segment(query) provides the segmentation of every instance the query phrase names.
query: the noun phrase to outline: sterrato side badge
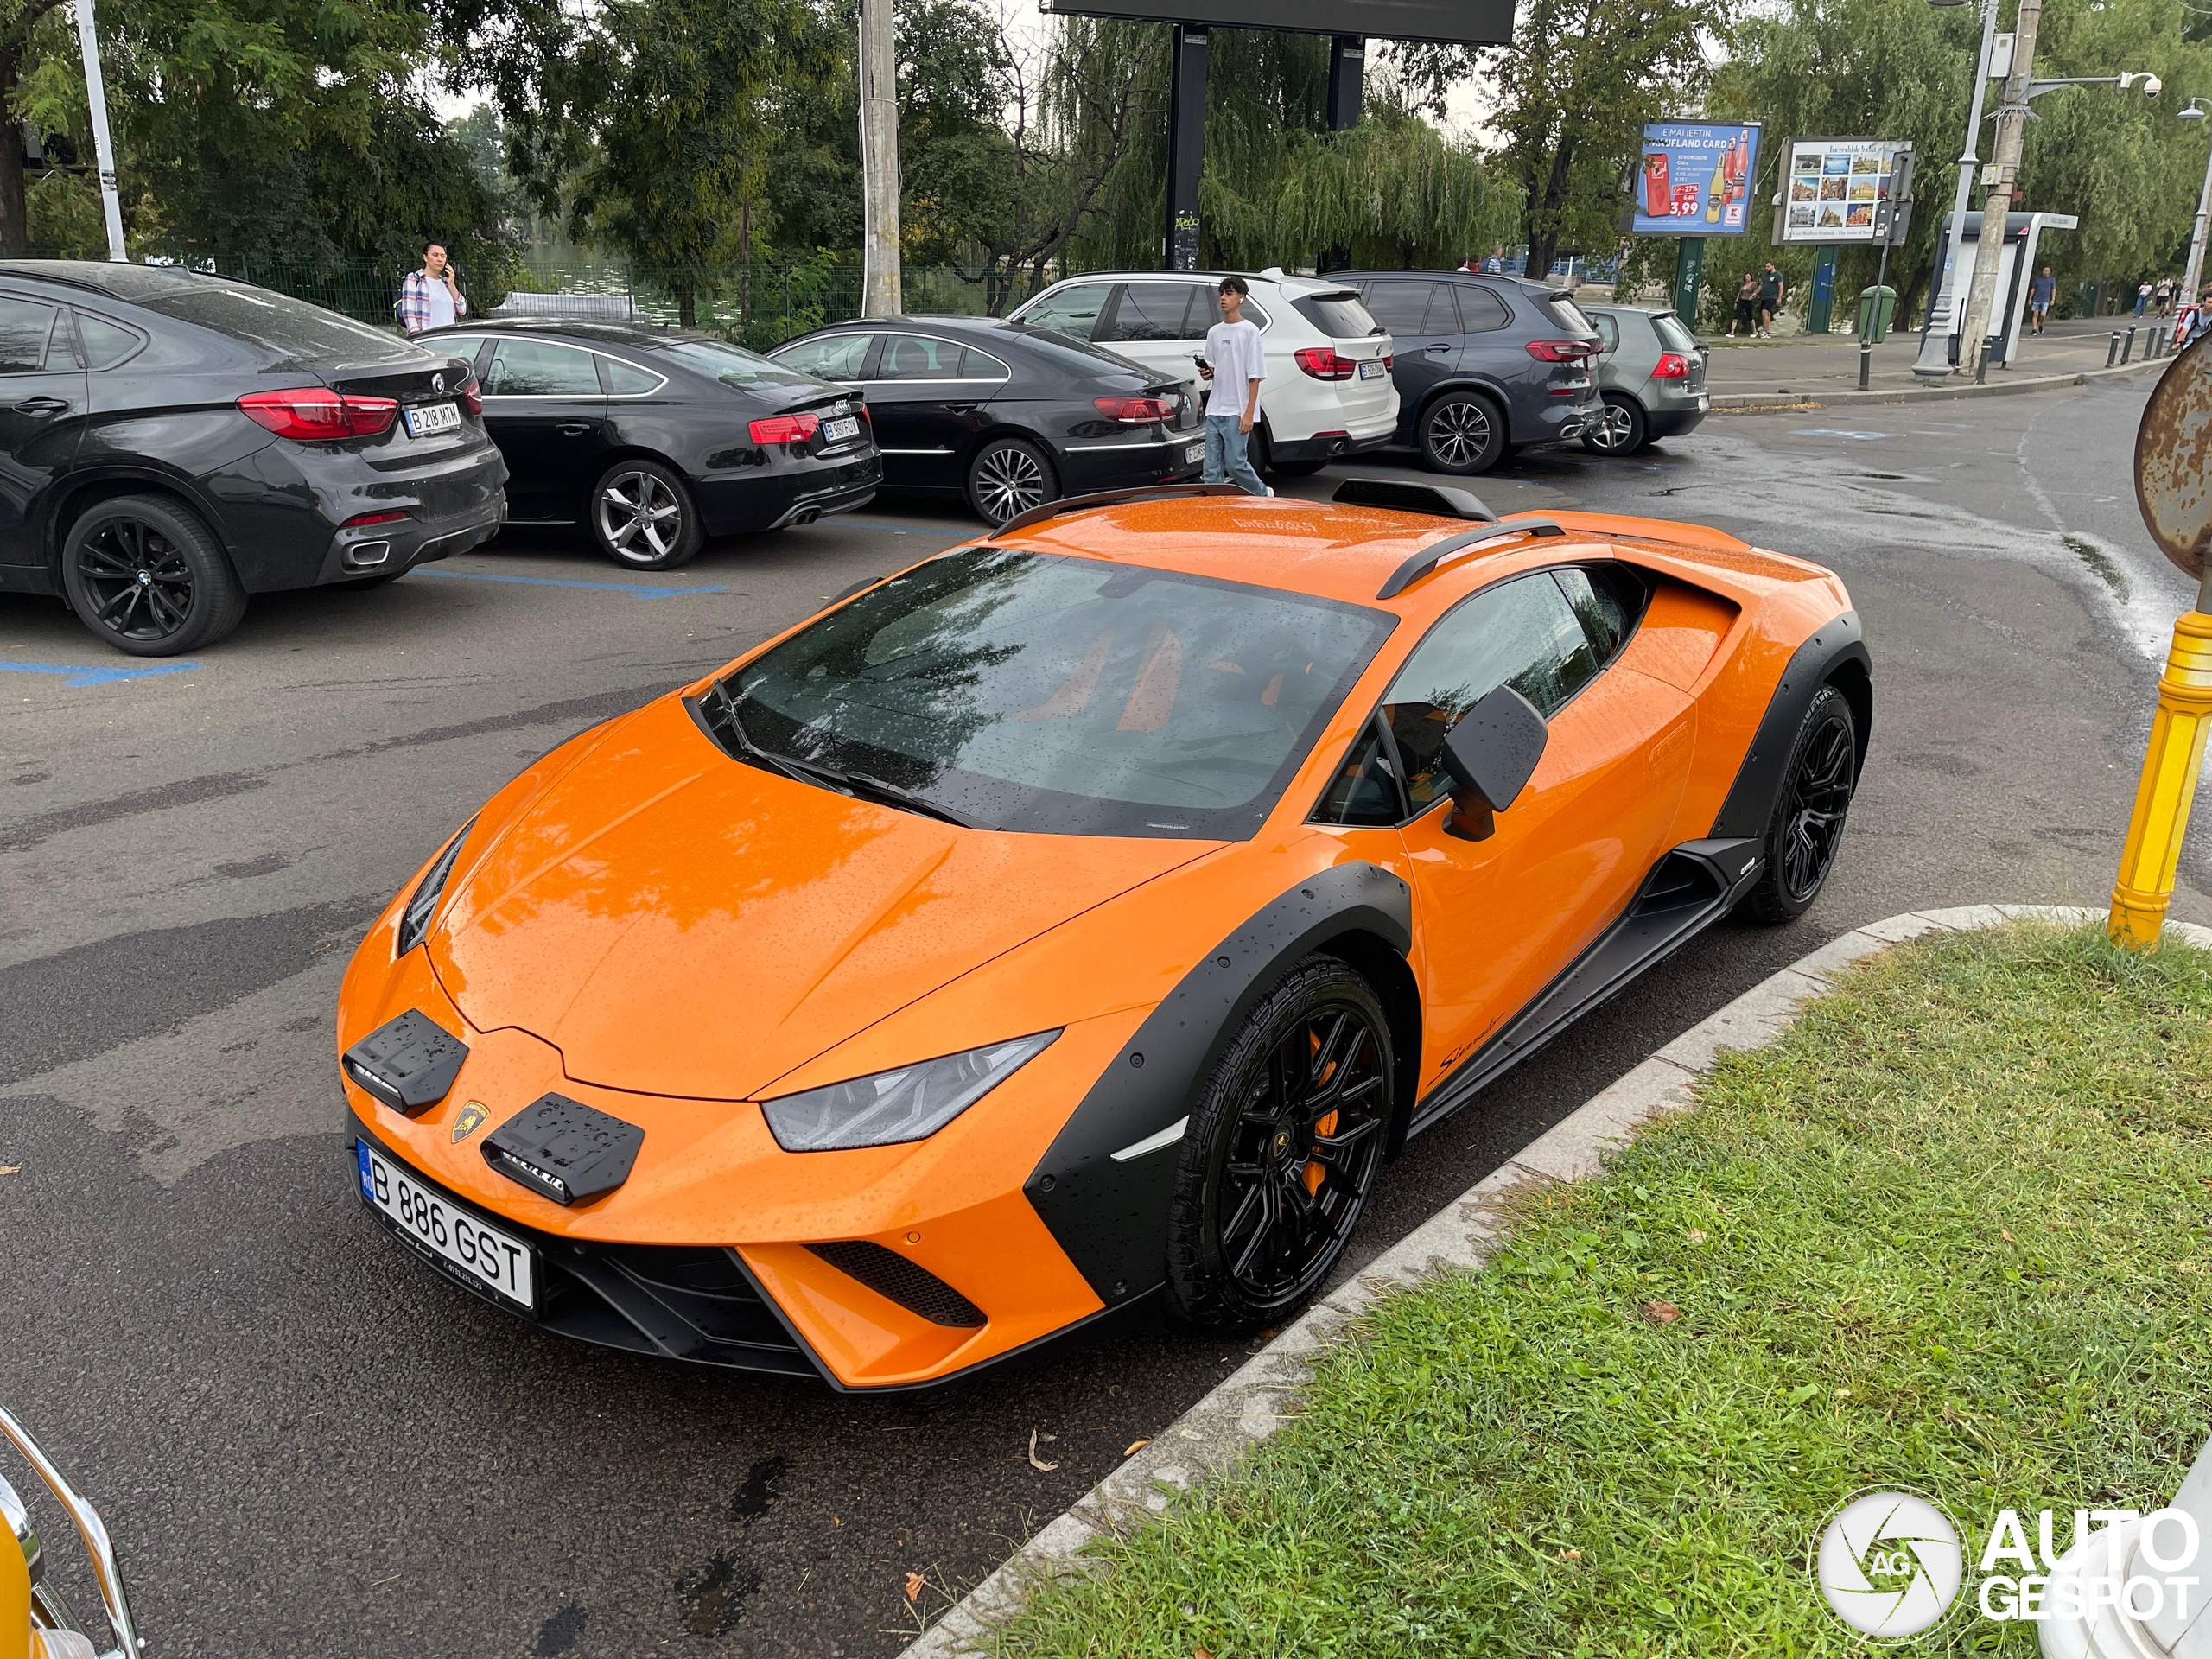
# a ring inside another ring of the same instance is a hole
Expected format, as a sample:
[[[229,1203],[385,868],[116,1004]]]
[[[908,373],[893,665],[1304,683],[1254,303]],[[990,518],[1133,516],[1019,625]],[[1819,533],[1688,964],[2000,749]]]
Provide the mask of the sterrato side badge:
[[[472,1101],[466,1103],[455,1119],[451,1133],[451,1141],[456,1144],[463,1141],[482,1126],[488,1117],[488,1110],[482,1103]]]

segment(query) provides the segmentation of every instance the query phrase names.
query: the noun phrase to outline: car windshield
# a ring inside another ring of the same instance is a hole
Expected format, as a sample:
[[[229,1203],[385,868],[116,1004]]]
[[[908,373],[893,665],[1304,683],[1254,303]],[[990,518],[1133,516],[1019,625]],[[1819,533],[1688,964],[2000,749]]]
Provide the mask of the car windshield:
[[[693,371],[711,377],[735,389],[747,391],[818,385],[815,378],[724,342],[703,340],[676,340],[658,344],[659,352]]]
[[[1330,339],[1351,340],[1386,332],[1370,313],[1356,292],[1344,292],[1304,296],[1294,302],[1294,308]]]
[[[1563,293],[1552,292],[1545,294],[1543,300],[1554,321],[1561,327],[1586,334],[1595,334],[1595,327],[1573,299]]]
[[[1333,710],[1395,624],[1386,613],[1308,596],[1086,559],[978,546],[950,553],[871,590],[735,671],[721,683],[745,741],[766,755],[889,786],[977,827],[1026,832],[1229,840],[1255,833]]]
[[[1673,313],[1658,313],[1652,317],[1654,327],[1664,348],[1686,356],[1700,355],[1700,348],[1694,335]]]

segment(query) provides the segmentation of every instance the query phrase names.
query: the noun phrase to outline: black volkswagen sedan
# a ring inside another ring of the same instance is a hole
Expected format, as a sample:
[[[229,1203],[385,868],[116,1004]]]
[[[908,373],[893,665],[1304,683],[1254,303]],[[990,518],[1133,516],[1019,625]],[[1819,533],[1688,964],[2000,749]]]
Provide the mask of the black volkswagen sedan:
[[[772,530],[865,505],[880,481],[881,467],[867,407],[847,389],[704,334],[550,318],[464,323],[416,337],[420,342],[467,357],[481,379],[486,428],[509,464],[509,519],[514,523],[582,524],[608,557],[632,568],[669,569],[691,560],[708,537]]]
[[[864,396],[875,422],[887,488],[963,499],[993,525],[1058,497],[1185,479],[1203,464],[1202,414],[1182,385],[1097,346],[1056,333],[983,317],[916,317],[848,322],[800,335],[769,353],[779,363],[842,385]]]
[[[499,527],[505,467],[484,432],[469,365],[323,308],[242,283],[167,268],[84,261],[0,262],[0,593],[63,595],[90,631],[113,647],[139,656],[177,655],[215,642],[238,625],[249,594],[312,586],[372,584],[476,544]]]

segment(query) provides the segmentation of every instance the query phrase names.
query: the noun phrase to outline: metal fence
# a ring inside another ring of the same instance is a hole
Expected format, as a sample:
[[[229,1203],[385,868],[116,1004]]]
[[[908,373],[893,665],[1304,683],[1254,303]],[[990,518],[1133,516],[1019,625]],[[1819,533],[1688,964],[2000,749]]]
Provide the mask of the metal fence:
[[[857,262],[827,257],[734,266],[704,274],[658,270],[621,263],[525,259],[493,274],[459,272],[474,315],[480,316],[499,307],[511,293],[607,296],[625,302],[613,308],[646,321],[674,325],[682,319],[682,283],[690,284],[694,326],[754,346],[769,346],[810,328],[860,315],[863,274]],[[188,262],[332,308],[365,321],[390,322],[402,280],[412,267],[390,268],[366,261],[305,263],[217,255]],[[914,315],[982,315],[1010,310],[1041,287],[1024,272],[1010,277],[950,267],[908,266],[903,273],[903,308]]]

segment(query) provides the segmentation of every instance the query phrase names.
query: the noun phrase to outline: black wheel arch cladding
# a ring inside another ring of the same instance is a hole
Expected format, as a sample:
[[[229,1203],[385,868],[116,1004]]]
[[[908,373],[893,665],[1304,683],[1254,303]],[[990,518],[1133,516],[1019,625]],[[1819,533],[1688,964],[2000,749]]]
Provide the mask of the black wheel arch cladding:
[[[1111,1156],[1187,1118],[1224,1047],[1252,1008],[1286,969],[1314,950],[1331,950],[1368,973],[1391,1014],[1398,1064],[1398,1110],[1411,1102],[1408,1068],[1418,1068],[1418,1011],[1400,1008],[1412,982],[1402,963],[1411,944],[1411,892],[1397,876],[1371,863],[1342,864],[1298,882],[1265,906],[1206,954],[1148,1015],[1080,1102],[1023,1185],[1026,1196],[1055,1239],[1108,1306],[1118,1306],[1165,1281],[1167,1222],[1180,1141],[1121,1163]]]
[[[1844,612],[1818,629],[1798,647],[1784,670],[1710,833],[1715,838],[1764,836],[1785,782],[1784,774],[1796,734],[1821,688],[1834,683],[1852,708],[1854,728],[1854,782],[1862,771],[1870,742],[1872,721],[1872,665],[1857,611]]]

